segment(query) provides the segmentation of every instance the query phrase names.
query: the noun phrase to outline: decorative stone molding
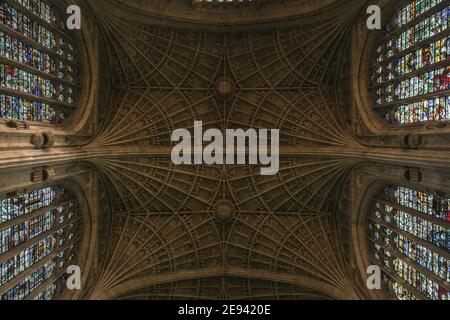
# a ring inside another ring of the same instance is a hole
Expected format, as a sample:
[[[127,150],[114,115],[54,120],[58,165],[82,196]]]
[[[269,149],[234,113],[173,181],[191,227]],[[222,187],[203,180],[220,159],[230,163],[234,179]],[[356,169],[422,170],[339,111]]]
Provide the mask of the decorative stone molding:
[[[29,124],[23,121],[13,120],[9,120],[11,121],[6,122],[7,126],[11,128],[16,128],[18,130],[28,130],[29,128]]]
[[[228,200],[219,200],[216,204],[214,208],[215,217],[219,222],[223,223],[227,223],[231,221],[235,216],[235,210],[233,204]]]
[[[435,123],[430,123],[426,125],[426,128],[429,130],[438,129],[442,129],[447,127],[447,123],[443,122],[439,122]]]
[[[43,140],[45,139],[42,133],[36,133],[32,135],[31,140],[31,144],[37,149],[42,149],[43,146],[45,141]]]
[[[55,138],[54,134],[48,132],[44,132],[43,134],[45,139],[45,142],[42,148],[44,149],[48,149],[52,147],[54,144],[56,139]]]
[[[222,78],[216,82],[215,88],[216,94],[219,98],[224,100],[228,100],[234,97],[236,89],[236,87],[233,80]]]
[[[40,133],[36,133],[32,135],[31,140],[31,144],[35,146],[36,149],[47,149],[51,148],[54,145],[55,141],[55,135],[49,132],[42,132]]]
[[[56,175],[56,174],[53,168],[47,167],[45,167],[43,171],[43,176],[45,181],[51,181]]]
[[[42,168],[35,168],[32,173],[31,176],[31,181],[34,183],[42,183],[44,180],[44,174]]]
[[[420,183],[422,180],[422,174],[419,168],[406,168],[404,171],[404,178],[409,181],[413,183]]]
[[[53,168],[49,167],[37,167],[39,168],[34,168],[31,177],[32,182],[35,183],[41,183],[47,181],[51,181],[56,175],[55,171]]]
[[[420,135],[413,133],[412,134],[408,134],[401,137],[401,144],[402,148],[407,149],[417,149],[421,144],[422,140]]]

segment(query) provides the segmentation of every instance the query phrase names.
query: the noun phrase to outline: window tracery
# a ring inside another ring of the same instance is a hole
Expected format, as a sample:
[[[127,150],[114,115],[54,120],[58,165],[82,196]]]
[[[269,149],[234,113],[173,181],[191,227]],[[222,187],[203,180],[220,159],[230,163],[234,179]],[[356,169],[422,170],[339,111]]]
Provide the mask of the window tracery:
[[[76,199],[60,185],[41,189],[21,195],[8,197],[0,200],[0,300],[19,300],[27,298],[34,294],[36,299],[42,299],[53,298],[62,288],[62,279],[65,275],[65,267],[74,259],[79,238],[79,226],[80,219]]]
[[[375,65],[372,72],[372,91],[374,95],[375,107],[379,112],[389,123],[402,125],[415,124],[434,121],[445,121],[450,120],[450,44],[449,36],[450,24],[450,7],[444,0],[411,0],[399,9],[386,28],[384,36],[378,41]]]
[[[450,278],[450,263],[449,259],[450,245],[450,199],[405,187],[399,186],[392,186],[383,190],[374,198],[368,220],[369,238],[369,246],[371,250],[374,264],[379,265],[383,271],[385,283],[396,298],[408,300],[414,299],[449,300],[450,296],[448,285]]]
[[[58,13],[55,7],[41,0],[8,0],[0,5],[0,118],[30,121],[53,124],[59,124],[72,113],[75,106],[79,89],[78,80],[78,65],[75,57],[74,40],[64,29],[64,25],[59,18]]]

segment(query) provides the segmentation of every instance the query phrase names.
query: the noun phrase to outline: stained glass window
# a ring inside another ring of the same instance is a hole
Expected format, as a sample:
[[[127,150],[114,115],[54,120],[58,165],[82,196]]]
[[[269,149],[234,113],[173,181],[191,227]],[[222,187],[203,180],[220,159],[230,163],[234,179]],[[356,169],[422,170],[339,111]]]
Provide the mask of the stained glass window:
[[[52,285],[48,287],[41,293],[34,299],[36,300],[53,300],[55,296],[57,290],[57,286],[56,284],[52,284]]]
[[[77,248],[79,236],[78,227],[80,219],[77,209],[77,203],[71,194],[59,186],[40,189],[19,195],[10,196],[0,200],[0,300],[18,300],[31,298],[40,300],[54,298],[57,292],[63,290],[63,280],[67,264],[73,259]]]
[[[15,0],[0,4],[0,118],[39,122],[53,124],[60,124],[66,117],[70,115],[76,104],[76,96],[79,89],[77,75],[78,65],[75,59],[74,40],[71,34],[64,30],[55,8],[46,2],[39,0]]]
[[[429,193],[400,186],[390,186],[377,194],[373,201],[368,221],[368,238],[374,264],[380,266],[384,273],[384,281],[389,290],[397,299],[404,300],[422,299],[439,300],[450,300],[449,282],[450,278],[450,197],[439,196]]]
[[[411,0],[408,4],[398,9],[391,22],[386,28],[384,36],[378,41],[376,59],[372,72],[372,91],[374,95],[375,107],[389,123],[402,125],[415,124],[433,121],[445,121],[450,120],[450,38],[448,34],[450,29],[450,7],[447,1],[441,0]]]

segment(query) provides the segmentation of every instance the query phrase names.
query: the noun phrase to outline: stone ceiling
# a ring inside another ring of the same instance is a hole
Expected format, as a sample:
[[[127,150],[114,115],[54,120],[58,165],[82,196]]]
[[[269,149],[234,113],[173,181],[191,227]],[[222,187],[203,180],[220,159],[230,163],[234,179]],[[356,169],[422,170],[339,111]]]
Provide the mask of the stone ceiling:
[[[335,10],[340,7],[347,7],[349,0],[253,0],[251,4],[244,5],[240,5],[229,3],[218,5],[210,5],[205,8],[200,7],[196,9],[191,0],[97,0],[92,2],[95,7],[98,3],[101,10],[111,12],[118,16],[122,16],[132,14],[135,21],[139,21],[166,24],[164,25],[182,24],[189,25],[193,28],[205,27],[209,28],[213,27],[224,26],[230,27],[235,26],[244,26],[246,28],[255,23],[260,28],[262,23],[281,21],[298,18],[305,19],[313,17],[318,18],[317,13],[331,9]]]
[[[110,101],[101,111],[106,117],[96,138],[89,147],[117,152],[122,155],[101,157],[91,160],[101,174],[112,213],[110,234],[105,239],[105,255],[98,280],[90,295],[95,298],[294,298],[357,298],[341,257],[335,217],[336,206],[346,178],[358,160],[339,155],[357,143],[342,118],[342,104],[337,90],[340,63],[348,48],[350,29],[358,8],[344,8],[346,14],[336,10],[319,14],[316,23],[308,22],[295,27],[275,28],[246,32],[212,32],[150,25],[124,18],[128,9],[97,11],[106,50],[105,62],[110,66],[112,90]],[[171,161],[170,133],[179,128],[192,128],[195,120],[202,120],[205,128],[263,128],[280,130],[280,172],[274,176],[261,176],[257,166],[174,166]],[[126,1],[129,6],[138,5],[140,1]]]

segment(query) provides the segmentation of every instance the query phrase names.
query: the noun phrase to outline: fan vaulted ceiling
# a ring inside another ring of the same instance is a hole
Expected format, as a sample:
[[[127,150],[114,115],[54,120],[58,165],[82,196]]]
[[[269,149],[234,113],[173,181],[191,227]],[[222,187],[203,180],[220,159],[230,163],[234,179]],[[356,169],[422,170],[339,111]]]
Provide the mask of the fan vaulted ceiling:
[[[106,254],[98,281],[91,295],[97,298],[325,298],[352,298],[356,295],[341,258],[335,219],[336,206],[348,172],[358,161],[340,155],[356,143],[342,119],[342,103],[338,93],[339,65],[346,52],[352,20],[357,12],[354,3],[333,12],[318,13],[314,23],[298,21],[296,26],[264,28],[264,30],[246,32],[200,31],[189,28],[171,28],[126,19],[127,13],[138,1],[127,2],[129,7],[106,12],[95,9],[103,34],[106,54],[104,59],[111,71],[112,97],[103,107],[102,129],[90,147],[104,149],[109,155],[91,160],[101,173],[112,214],[112,227],[104,247]],[[206,128],[255,128],[280,129],[280,173],[274,176],[261,176],[257,166],[176,166],[172,164],[170,134],[177,128],[192,128],[195,120],[202,120]]]

